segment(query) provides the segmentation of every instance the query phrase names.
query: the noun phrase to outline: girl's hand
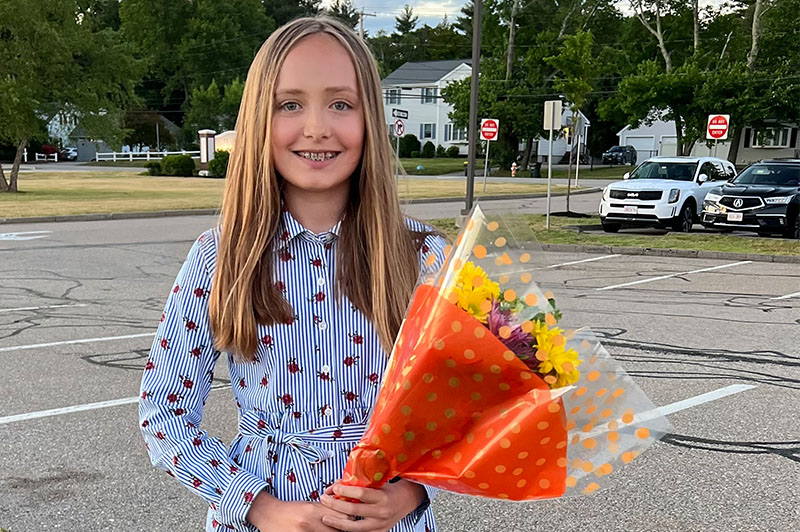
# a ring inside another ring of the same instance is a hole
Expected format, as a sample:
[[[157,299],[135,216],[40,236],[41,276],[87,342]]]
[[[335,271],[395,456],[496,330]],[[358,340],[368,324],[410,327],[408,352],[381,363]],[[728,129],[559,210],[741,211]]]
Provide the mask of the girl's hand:
[[[352,518],[345,514],[340,513],[319,503],[303,502],[291,502],[281,501],[263,491],[257,495],[247,516],[247,520],[261,531],[268,532],[274,531],[287,532],[337,532],[341,530],[322,523],[324,518],[330,518],[342,523],[350,523]]]
[[[352,532],[386,532],[395,526],[400,520],[413,511],[422,503],[427,495],[424,487],[406,480],[401,480],[395,483],[387,483],[380,489],[374,489],[343,485],[338,481],[326,489],[321,499],[322,504],[329,509],[335,511],[335,514],[323,516],[322,523],[339,530],[346,530]],[[351,503],[344,500],[336,500],[335,495],[361,501],[361,503]],[[363,520],[351,521],[338,516],[343,514],[351,517],[360,516]]]

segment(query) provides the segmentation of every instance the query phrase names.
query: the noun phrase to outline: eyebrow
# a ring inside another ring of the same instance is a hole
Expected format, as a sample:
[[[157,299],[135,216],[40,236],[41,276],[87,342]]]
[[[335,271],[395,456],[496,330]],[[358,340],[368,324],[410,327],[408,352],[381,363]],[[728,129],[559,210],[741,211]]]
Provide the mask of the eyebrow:
[[[336,86],[334,87],[329,87],[324,90],[325,93],[333,93],[348,92],[354,94],[358,93],[350,87],[346,86]],[[306,93],[301,89],[291,88],[293,89],[285,89],[277,91],[276,90],[276,94],[297,95],[303,95]]]

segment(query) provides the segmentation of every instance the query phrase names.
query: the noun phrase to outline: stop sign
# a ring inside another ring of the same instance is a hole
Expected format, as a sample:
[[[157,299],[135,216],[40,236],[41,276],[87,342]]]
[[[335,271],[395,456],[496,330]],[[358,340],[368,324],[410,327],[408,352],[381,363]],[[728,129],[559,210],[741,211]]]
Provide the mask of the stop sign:
[[[481,123],[480,136],[482,140],[491,141],[497,140],[499,129],[499,120],[493,119],[483,119]]]
[[[712,140],[723,140],[727,139],[729,127],[729,115],[709,115],[707,129],[707,139]]]

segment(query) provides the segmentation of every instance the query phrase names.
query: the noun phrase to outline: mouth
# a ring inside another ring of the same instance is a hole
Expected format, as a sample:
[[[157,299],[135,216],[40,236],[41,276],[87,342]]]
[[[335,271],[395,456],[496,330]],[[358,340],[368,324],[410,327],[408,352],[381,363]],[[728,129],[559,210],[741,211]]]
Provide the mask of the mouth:
[[[305,160],[315,162],[326,162],[331,160],[337,157],[341,153],[337,151],[294,151],[293,153],[299,157]]]

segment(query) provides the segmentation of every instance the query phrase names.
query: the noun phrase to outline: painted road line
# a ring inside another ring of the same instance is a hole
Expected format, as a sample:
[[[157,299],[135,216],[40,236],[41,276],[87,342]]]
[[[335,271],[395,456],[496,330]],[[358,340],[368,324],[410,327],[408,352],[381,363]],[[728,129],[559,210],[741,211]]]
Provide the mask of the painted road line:
[[[554,268],[558,267],[590,262],[597,261],[620,256],[619,254],[612,254],[603,256],[590,258],[581,260],[552,265],[547,268]]]
[[[769,298],[772,300],[782,300],[791,298],[796,297],[800,297],[800,292],[796,292],[794,293],[785,295],[777,297]]]
[[[651,278],[643,279],[636,281],[620,284],[597,288],[594,290],[599,291],[608,290],[636,285],[687,275],[717,270],[737,266],[751,263],[753,261],[742,261],[738,262],[690,271],[672,274]]]
[[[137,403],[140,398],[138,396],[121,399],[99,402],[73,406],[9,416],[0,418],[0,425],[46,417],[54,416],[98,409]],[[230,384],[219,384],[212,386],[211,391],[220,389],[229,388]]]
[[[65,308],[84,307],[89,306],[86,304],[67,304],[63,305],[56,305],[36,307],[25,307],[5,309],[0,309],[0,313],[14,312],[23,311],[29,311],[50,309],[61,308]]]
[[[27,232],[5,233],[0,233],[0,240],[11,241],[20,241],[37,239],[46,237],[53,232],[51,231],[31,231]]]
[[[137,334],[120,336],[93,338],[55,342],[4,347],[0,348],[0,352],[6,352],[46,347],[50,347],[63,345],[78,344],[102,342],[146,337],[155,335],[155,333],[143,333],[141,334]]]

